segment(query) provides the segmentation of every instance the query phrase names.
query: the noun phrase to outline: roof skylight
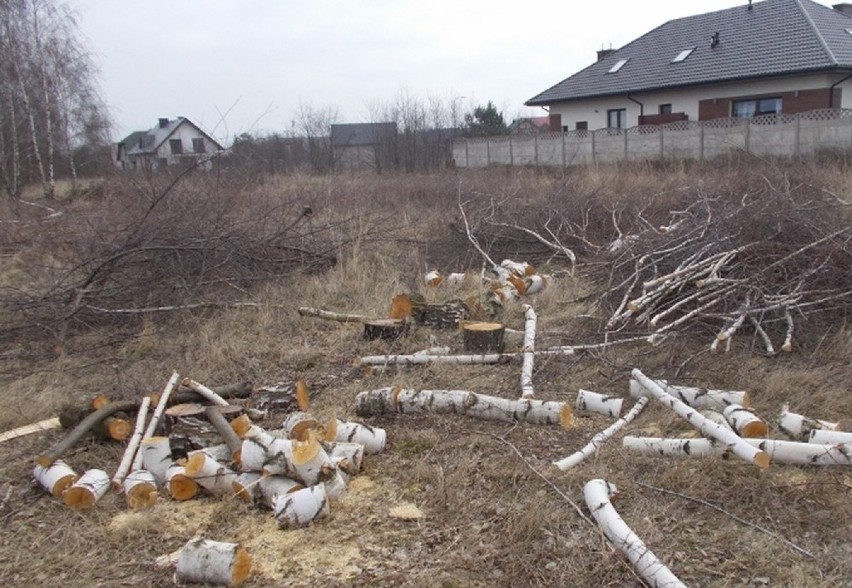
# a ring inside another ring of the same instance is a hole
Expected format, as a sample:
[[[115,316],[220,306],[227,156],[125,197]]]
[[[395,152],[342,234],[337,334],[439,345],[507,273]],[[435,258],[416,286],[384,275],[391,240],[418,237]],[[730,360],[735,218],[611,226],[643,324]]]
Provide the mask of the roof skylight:
[[[680,52],[672,61],[672,63],[679,63],[685,61],[695,49],[695,47],[691,47],[693,48],[686,49]]]
[[[613,65],[608,71],[608,73],[615,73],[619,71],[629,60],[631,58],[626,58],[620,60]]]

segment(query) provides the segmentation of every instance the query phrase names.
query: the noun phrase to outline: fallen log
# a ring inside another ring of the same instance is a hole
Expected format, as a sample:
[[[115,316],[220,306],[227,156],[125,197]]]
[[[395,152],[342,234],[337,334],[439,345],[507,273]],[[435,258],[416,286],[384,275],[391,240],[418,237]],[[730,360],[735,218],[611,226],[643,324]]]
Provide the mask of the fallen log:
[[[204,398],[215,405],[222,406],[229,406],[228,402],[213,390],[190,378],[186,377],[180,382],[183,386],[202,396]]]
[[[141,469],[133,469],[124,480],[123,487],[128,507],[132,510],[136,510],[146,508],[150,508],[154,506],[158,497],[156,480],[151,472]]]
[[[356,364],[361,366],[376,365],[407,365],[430,364],[435,363],[464,365],[469,364],[495,364],[509,359],[505,354],[491,353],[493,354],[471,355],[438,355],[422,354],[400,355],[366,356],[360,358],[356,360]]]
[[[198,492],[198,484],[190,477],[186,475],[184,466],[176,463],[171,463],[166,472],[166,480],[165,487],[172,498],[179,501],[183,501],[188,500],[196,496]]]
[[[355,409],[357,415],[363,417],[377,416],[383,414],[433,412],[440,414],[460,414],[484,420],[494,420],[504,422],[523,422],[533,424],[558,424],[565,428],[571,427],[573,420],[570,404],[563,402],[517,399],[513,400],[485,395],[463,390],[419,390],[392,388],[383,388],[370,391],[362,391],[356,396]]]
[[[734,429],[722,413],[718,411],[710,409],[705,409],[699,411],[702,416],[710,421],[730,430],[734,432]]]
[[[275,499],[279,496],[283,496],[306,488],[305,486],[294,480],[283,476],[271,475],[261,477],[258,485],[261,493],[261,503],[271,510],[274,510]]]
[[[176,577],[181,582],[187,582],[231,586],[238,586],[244,582],[250,574],[252,563],[252,558],[248,551],[238,543],[227,543],[198,538],[189,541],[181,550],[176,567]]]
[[[521,398],[528,399],[534,397],[534,391],[532,383],[532,375],[534,360],[535,340],[537,320],[537,316],[532,306],[524,304],[522,308],[525,318],[524,337],[522,347],[523,354],[521,376]]]
[[[626,555],[638,573],[650,586],[672,588],[686,588],[684,584],[666,567],[621,518],[610,502],[610,497],[617,492],[616,486],[601,479],[592,479],[584,485],[584,495],[586,503],[592,515],[611,544]]]
[[[610,396],[587,390],[579,389],[575,404],[576,410],[591,412],[615,418],[619,417],[623,402],[622,397]]]
[[[58,428],[61,426],[60,422],[58,417],[52,417],[41,421],[6,431],[0,435],[0,443],[37,432]]]
[[[380,452],[384,449],[386,440],[386,431],[380,428],[372,427],[356,422],[345,422],[337,419],[333,441],[344,443],[362,445],[364,454],[375,454]]]
[[[364,447],[361,443],[351,442],[336,442],[325,443],[323,446],[334,464],[340,470],[351,476],[357,475],[360,471],[365,451]]]
[[[671,385],[664,380],[652,380],[665,392],[695,409],[710,409],[722,412],[730,404],[735,404],[747,407],[751,405],[749,394],[745,391],[714,390],[703,388]],[[630,382],[630,395],[635,398],[648,394],[647,389],[634,378]]]
[[[110,403],[86,416],[83,420],[50,448],[37,458],[37,463],[43,467],[47,467],[62,456],[75,444],[90,432],[93,427],[109,416],[122,411],[134,411],[138,408],[136,401],[123,401]]]
[[[167,472],[174,460],[171,452],[170,437],[156,436],[143,439],[140,443],[138,451],[141,457],[140,469],[144,469],[153,475],[158,485],[164,484],[167,479]]]
[[[76,510],[82,510],[92,508],[96,502],[105,495],[110,485],[110,480],[109,476],[105,471],[98,469],[89,469],[70,487],[65,492],[63,497],[65,505]]]
[[[78,476],[70,466],[61,460],[57,459],[52,464],[45,466],[38,464],[34,467],[33,474],[34,479],[46,490],[56,497],[62,496],[63,493],[77,481]]]
[[[253,386],[252,382],[243,382],[234,384],[217,387],[214,390],[217,395],[225,399],[232,399],[247,398],[251,396],[253,391]],[[187,403],[195,403],[203,401],[204,397],[195,391],[187,389],[180,389],[173,392],[168,399],[168,405]],[[152,404],[158,404],[159,398],[159,394],[152,394]]]
[[[830,430],[837,430],[839,423],[822,420],[809,417],[789,411],[789,405],[785,404],[782,409],[779,421],[779,428],[793,439],[804,439],[808,438],[812,431],[821,429]]]
[[[285,494],[278,494],[273,499],[273,513],[279,527],[283,529],[305,526],[318,519],[327,516],[330,512],[324,484],[320,484]]]
[[[134,460],[138,448],[144,434],[145,423],[151,400],[147,395],[142,400],[137,414],[134,432],[126,448],[121,461],[112,479],[112,483],[115,489],[120,489],[127,474]]]
[[[560,470],[565,471],[577,465],[589,457],[595,454],[600,446],[607,441],[619,430],[636,418],[646,405],[649,399],[644,397],[638,400],[630,411],[621,418],[605,429],[593,437],[589,443],[580,450],[559,461],[553,462]]]
[[[242,441],[234,431],[222,413],[218,406],[208,406],[205,411],[205,415],[207,419],[220,435],[225,443],[231,451],[231,459],[232,463],[239,465],[240,461],[240,454],[242,446]]]
[[[191,478],[199,485],[215,495],[229,495],[233,493],[233,483],[237,477],[237,473],[217,461],[213,455],[205,449],[191,451],[185,465],[185,475]]]
[[[825,444],[852,444],[852,432],[821,429],[814,429],[810,431],[808,443]]]
[[[144,438],[152,437],[156,430],[160,419],[167,406],[169,397],[177,386],[181,376],[175,370],[170,377],[163,391],[158,397],[155,410],[149,422],[144,434]]]
[[[768,426],[766,422],[761,419],[750,410],[736,404],[733,404],[726,407],[722,414],[731,426],[741,437],[750,438],[765,438],[768,433]]]
[[[363,315],[357,314],[350,314],[342,313],[309,307],[299,307],[298,312],[301,316],[312,317],[341,322],[348,323],[348,322],[361,323],[371,319]]]
[[[259,483],[262,476],[260,472],[243,472],[238,475],[232,484],[232,488],[234,496],[250,504],[254,504],[259,501],[261,494]]]
[[[633,378],[660,402],[669,407],[676,413],[698,429],[703,435],[712,437],[726,445],[730,446],[735,455],[763,469],[769,466],[770,457],[767,453],[750,445],[743,439],[731,431],[706,419],[697,411],[679,399],[669,394],[657,383],[646,376],[639,369],[633,369],[631,373]]]
[[[109,404],[110,400],[105,396],[99,396],[83,406],[68,403],[61,407],[58,419],[63,429],[70,429],[76,426],[87,416],[96,410]],[[126,440],[132,432],[132,427],[126,419],[113,416],[108,416],[92,426],[91,432],[98,438],[120,441]]]
[[[743,439],[744,442],[766,453],[773,463],[792,465],[841,466],[852,466],[852,444],[817,444],[771,439]],[[731,451],[732,447],[716,439],[697,438],[687,439],[673,439],[633,437],[626,436],[623,440],[623,447],[636,452],[664,456],[690,456],[695,457],[722,456]]]

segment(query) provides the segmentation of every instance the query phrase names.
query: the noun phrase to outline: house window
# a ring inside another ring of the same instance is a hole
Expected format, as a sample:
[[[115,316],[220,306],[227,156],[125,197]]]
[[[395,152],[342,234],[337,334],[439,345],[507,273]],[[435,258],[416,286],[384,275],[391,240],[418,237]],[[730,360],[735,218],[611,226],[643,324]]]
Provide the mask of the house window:
[[[562,127],[562,131],[564,132],[568,132],[569,129],[567,125],[563,125]]]
[[[694,51],[695,47],[691,47],[693,48],[686,49],[680,52],[672,61],[672,63],[679,63],[685,61],[690,55]]]
[[[667,115],[672,114],[672,104],[660,104],[659,107],[659,114],[662,115]]]
[[[782,112],[782,100],[779,96],[772,98],[736,100],[732,102],[732,116],[736,118],[749,118],[762,115],[771,114],[776,114]]]
[[[193,152],[195,153],[205,153],[205,147],[203,138],[192,138]]]
[[[608,71],[608,73],[615,73],[619,71],[629,60],[631,58],[626,58],[620,60],[613,65]]]
[[[575,130],[581,131],[585,131],[588,130],[588,122],[586,121],[577,121],[575,126]]]
[[[609,109],[607,112],[607,124],[608,128],[626,128],[626,109]]]
[[[178,155],[182,154],[183,152],[181,139],[171,139],[169,142],[170,146],[171,154]]]

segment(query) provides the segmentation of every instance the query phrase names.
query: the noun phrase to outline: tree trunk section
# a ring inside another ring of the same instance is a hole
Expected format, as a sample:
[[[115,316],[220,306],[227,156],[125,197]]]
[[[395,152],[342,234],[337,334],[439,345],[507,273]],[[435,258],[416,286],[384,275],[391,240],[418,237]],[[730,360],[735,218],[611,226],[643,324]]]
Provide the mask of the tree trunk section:
[[[318,519],[329,515],[329,507],[324,485],[320,484],[289,493],[277,495],[273,500],[273,512],[280,529],[287,529],[305,526]]]
[[[259,486],[261,494],[261,500],[264,505],[271,510],[274,510],[275,499],[279,496],[283,496],[306,488],[305,486],[290,478],[282,476],[269,475],[260,477]]]
[[[36,465],[33,471],[33,476],[38,483],[55,497],[63,496],[61,495],[78,480],[78,476],[68,464],[61,460],[56,460],[48,466]]]
[[[105,471],[98,469],[90,469],[83,474],[64,494],[64,501],[65,505],[75,510],[83,510],[92,508],[99,499],[106,493],[110,486],[110,480],[109,476]]]
[[[197,482],[185,474],[185,466],[174,463],[169,466],[166,472],[166,480],[165,487],[172,498],[179,501],[184,501],[193,498],[197,495],[199,488]]]
[[[622,408],[623,398],[615,396],[610,396],[587,390],[579,389],[575,404],[576,410],[591,412],[615,418],[619,417]]]
[[[405,336],[408,331],[408,323],[400,319],[377,319],[364,322],[363,338],[367,340],[375,340],[379,339],[390,340],[398,339]]]
[[[126,448],[121,461],[112,479],[112,484],[116,489],[120,489],[125,478],[133,462],[138,448],[144,434],[145,423],[151,401],[150,397],[146,396],[142,400],[137,414],[134,432]]]
[[[158,436],[142,439],[138,450],[141,456],[141,468],[151,473],[154,477],[158,485],[165,484],[167,477],[167,471],[174,461],[171,452],[171,446],[169,437]]]
[[[233,491],[233,482],[237,479],[237,474],[219,462],[207,450],[203,449],[190,452],[185,467],[185,474],[194,480],[199,485],[215,495],[230,495]]]
[[[746,407],[752,405],[747,391],[736,391],[714,390],[703,388],[670,385],[664,380],[652,380],[668,394],[695,409],[709,409],[721,412],[728,406],[732,404],[736,404]],[[635,379],[631,379],[630,386],[630,396],[637,397],[648,394],[647,390]]]
[[[372,427],[356,422],[345,422],[337,419],[336,433],[334,441],[348,443],[354,443],[362,445],[364,454],[375,454],[380,452],[384,449],[386,440],[386,431],[380,428]]]
[[[733,404],[724,409],[723,414],[725,418],[731,426],[741,437],[750,438],[765,438],[768,434],[768,425],[753,412],[739,405]]]
[[[156,481],[153,475],[146,470],[136,469],[129,474],[125,479],[123,485],[126,499],[128,507],[132,510],[151,508],[155,505],[158,496],[156,486]]]
[[[236,543],[225,543],[199,538],[190,540],[183,548],[177,562],[176,571],[177,579],[182,582],[230,586],[234,587],[242,584],[250,574],[252,563],[251,557],[247,550]]]
[[[483,322],[464,322],[462,325],[463,341],[463,347],[465,351],[472,354],[479,353],[502,353],[504,346],[504,342],[505,326],[499,323]]]

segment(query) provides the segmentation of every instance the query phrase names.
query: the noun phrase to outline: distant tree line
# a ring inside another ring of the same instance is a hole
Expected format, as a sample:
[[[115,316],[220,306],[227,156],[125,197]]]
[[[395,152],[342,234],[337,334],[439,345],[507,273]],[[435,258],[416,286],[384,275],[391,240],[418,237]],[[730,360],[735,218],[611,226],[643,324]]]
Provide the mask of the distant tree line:
[[[54,199],[57,173],[75,178],[107,151],[109,126],[107,110],[100,97],[96,81],[96,69],[90,56],[78,39],[77,24],[68,8],[52,0],[0,0],[0,184],[10,199],[18,199],[26,183],[39,182],[45,199]]]

